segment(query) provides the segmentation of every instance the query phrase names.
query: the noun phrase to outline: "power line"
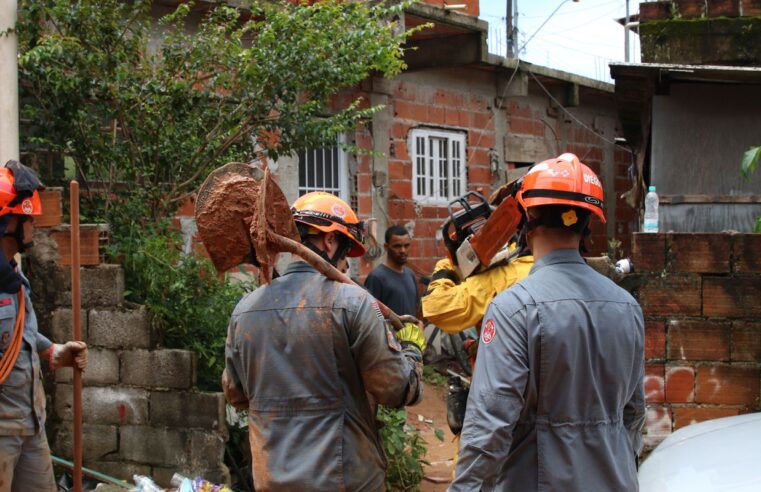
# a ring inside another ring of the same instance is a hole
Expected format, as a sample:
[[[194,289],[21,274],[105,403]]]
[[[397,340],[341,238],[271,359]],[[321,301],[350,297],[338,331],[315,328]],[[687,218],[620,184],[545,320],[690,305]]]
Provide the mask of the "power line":
[[[602,140],[632,154],[632,150],[626,147],[617,144],[614,140],[610,140],[587,125],[562,105],[540,81],[533,72],[529,71],[530,76],[531,76],[545,93],[558,107],[578,124]]]

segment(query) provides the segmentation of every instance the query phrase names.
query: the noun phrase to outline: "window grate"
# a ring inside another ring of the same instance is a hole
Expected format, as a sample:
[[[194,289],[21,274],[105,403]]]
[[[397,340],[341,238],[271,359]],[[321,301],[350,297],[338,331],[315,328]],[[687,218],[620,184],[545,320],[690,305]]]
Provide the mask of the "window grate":
[[[322,191],[334,194],[348,202],[353,198],[350,196],[348,183],[349,179],[346,154],[338,142],[333,146],[317,149],[309,149],[298,153],[299,165],[299,184],[298,191],[300,196],[310,192]]]
[[[415,165],[413,169],[414,199],[424,203],[445,204],[464,193],[466,187],[465,156],[465,134],[458,132],[450,132],[438,130],[416,129],[411,132],[410,138]]]

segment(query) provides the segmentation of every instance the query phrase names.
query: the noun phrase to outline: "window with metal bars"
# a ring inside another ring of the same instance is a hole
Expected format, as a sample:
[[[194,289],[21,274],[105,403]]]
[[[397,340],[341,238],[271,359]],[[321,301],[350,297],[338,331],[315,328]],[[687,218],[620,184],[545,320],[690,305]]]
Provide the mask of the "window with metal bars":
[[[465,133],[426,129],[415,129],[410,132],[410,148],[413,161],[413,198],[419,202],[434,204],[446,204],[466,192],[466,172]]]
[[[319,149],[310,149],[299,153],[299,196],[315,191],[324,191],[337,195],[348,203],[351,199],[348,184],[349,179],[346,153],[337,142],[336,145]]]

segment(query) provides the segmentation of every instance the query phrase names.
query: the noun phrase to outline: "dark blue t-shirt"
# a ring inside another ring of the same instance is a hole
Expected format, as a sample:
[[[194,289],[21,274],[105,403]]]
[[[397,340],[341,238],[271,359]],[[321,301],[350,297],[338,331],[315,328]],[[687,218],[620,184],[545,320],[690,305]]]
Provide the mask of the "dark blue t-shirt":
[[[411,269],[404,267],[401,273],[395,271],[385,265],[381,264],[372,271],[366,278],[364,285],[371,295],[387,306],[398,315],[408,315],[417,316],[418,308],[420,300],[418,294],[416,278]]]

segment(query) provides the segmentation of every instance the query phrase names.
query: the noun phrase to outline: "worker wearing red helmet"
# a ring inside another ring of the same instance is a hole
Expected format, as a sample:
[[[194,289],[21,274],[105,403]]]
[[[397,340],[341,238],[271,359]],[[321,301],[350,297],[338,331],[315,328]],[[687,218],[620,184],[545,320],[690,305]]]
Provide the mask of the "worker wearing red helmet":
[[[52,370],[76,365],[83,370],[87,363],[87,346],[82,342],[68,342],[64,344],[54,344],[38,332],[37,322],[29,292],[29,282],[18,269],[13,259],[16,253],[20,253],[32,246],[33,230],[33,216],[43,213],[38,192],[43,187],[34,171],[14,161],[9,161],[0,171],[0,236],[2,240],[0,255],[0,414],[0,491],[31,491],[52,492],[56,490],[49,447],[45,432],[45,397],[39,372],[43,365]]]
[[[374,402],[396,408],[416,403],[422,392],[422,354],[424,339],[419,328],[409,324],[396,337],[386,326],[376,301],[362,288],[329,280],[304,261],[294,261],[279,278],[242,298],[232,315],[226,345],[226,367],[223,377],[223,386],[228,402],[248,412],[254,483],[257,491],[324,490],[383,490],[386,464],[375,421]],[[303,244],[336,266],[343,258],[361,256],[365,251],[362,239],[363,227],[353,210],[342,199],[327,193],[315,192],[304,195],[293,204],[292,210]]]
[[[637,457],[642,447],[641,431],[644,420],[644,324],[640,306],[627,292],[586,265],[579,253],[580,242],[587,233],[592,215],[605,222],[602,185],[596,174],[571,153],[532,166],[516,195],[527,221],[523,233],[536,261],[529,275],[493,300],[484,318],[478,354],[461,437],[460,457],[451,491],[494,490],[526,491],[537,490],[586,491],[598,490],[637,491]]]

